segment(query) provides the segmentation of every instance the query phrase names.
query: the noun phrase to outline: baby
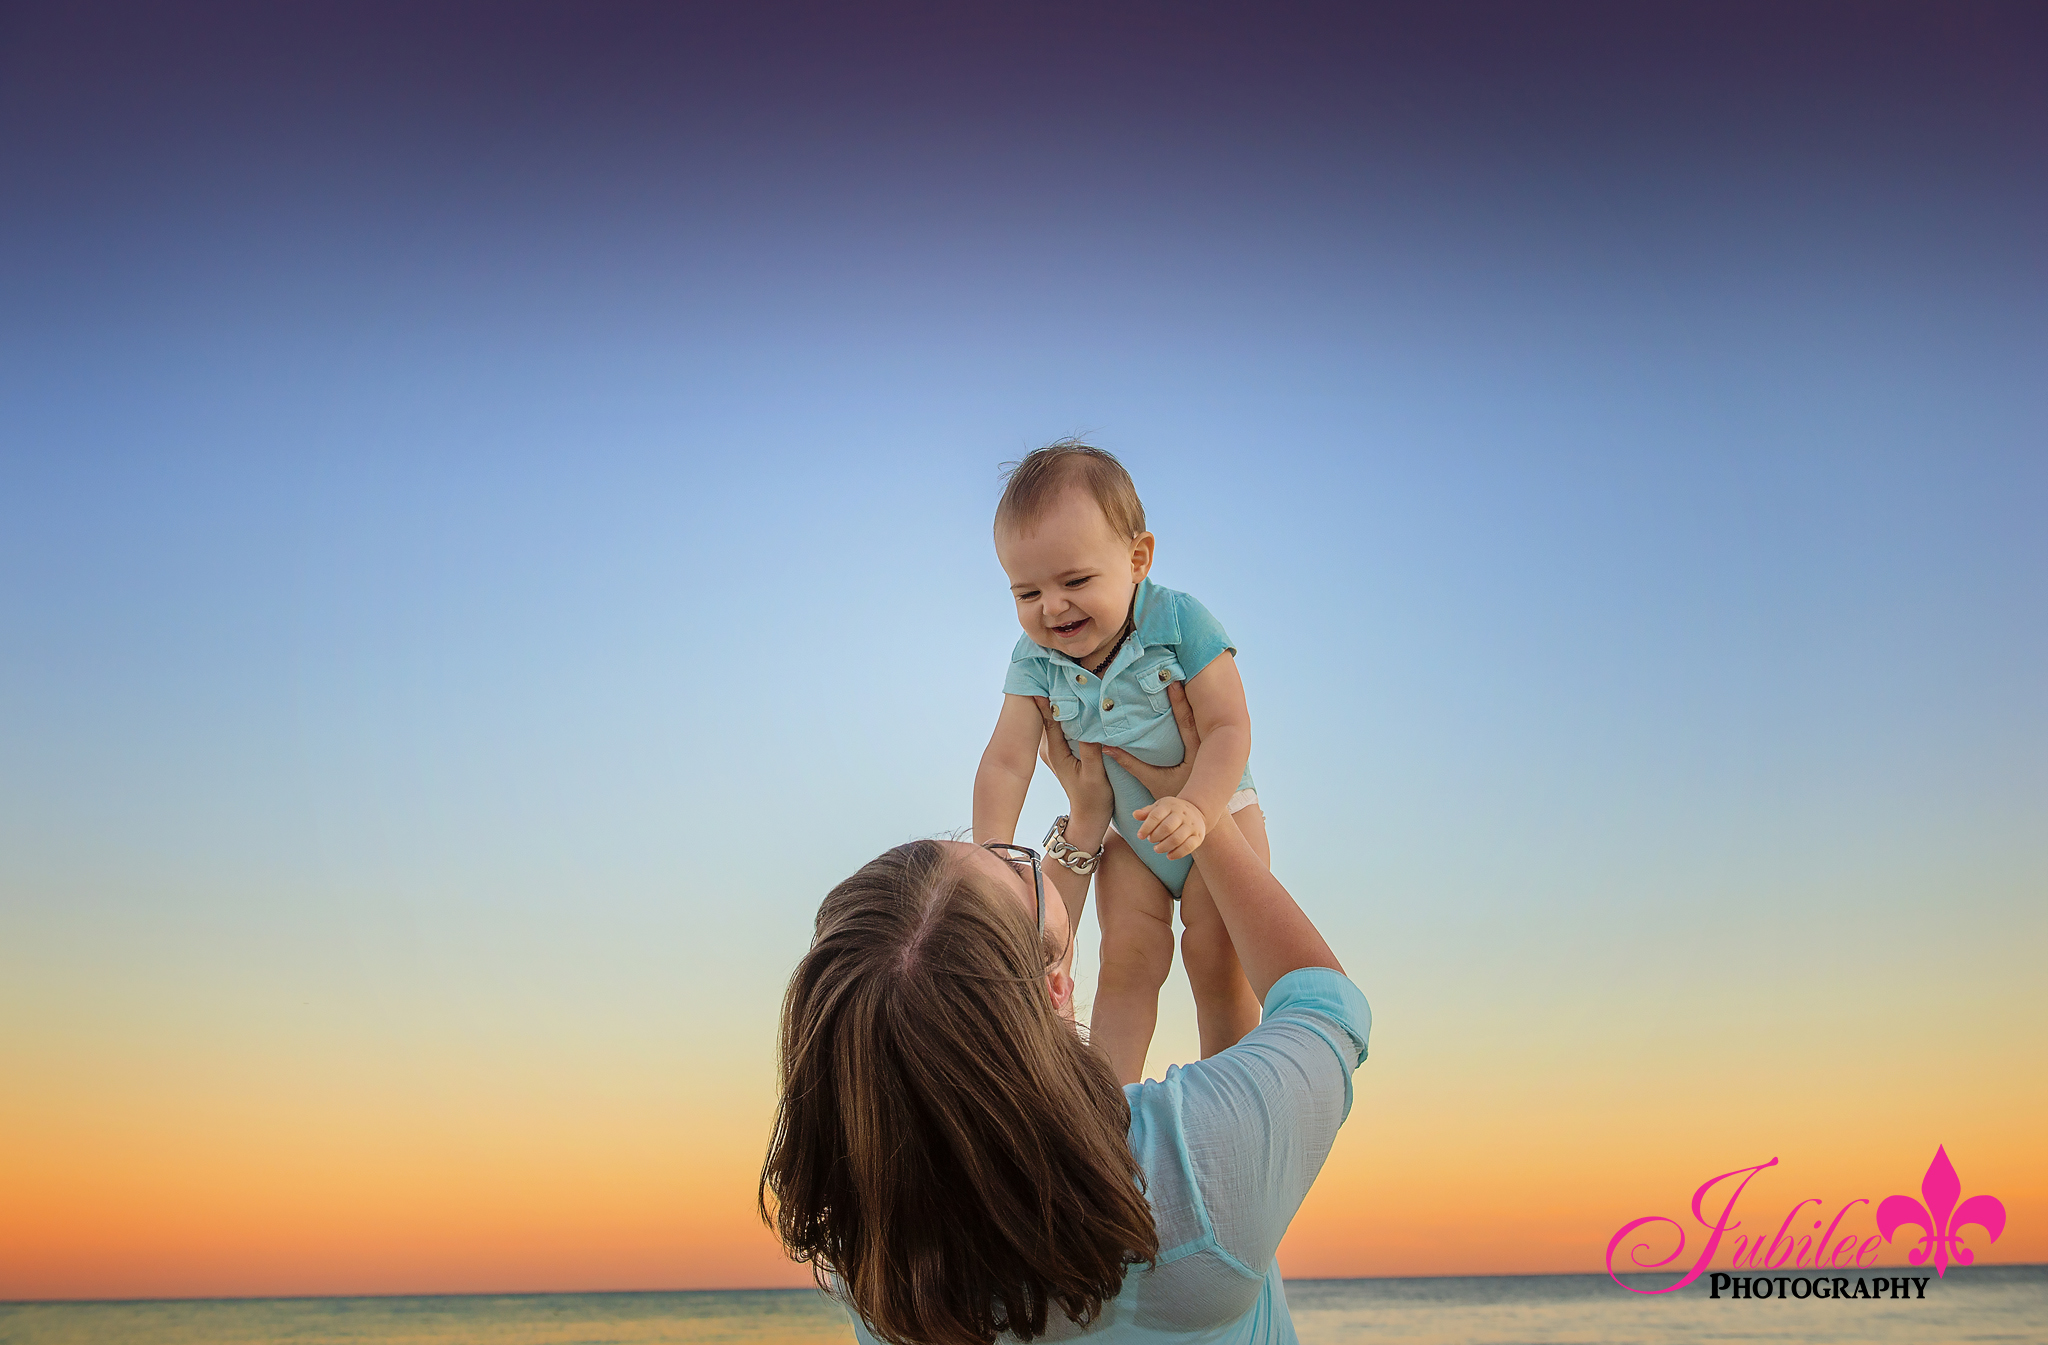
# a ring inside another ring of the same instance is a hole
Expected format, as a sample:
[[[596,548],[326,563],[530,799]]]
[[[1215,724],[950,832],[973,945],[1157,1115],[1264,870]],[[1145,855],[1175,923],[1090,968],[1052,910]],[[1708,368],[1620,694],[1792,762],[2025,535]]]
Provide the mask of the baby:
[[[1013,651],[1002,710],[974,781],[973,826],[976,842],[1011,841],[1035,768],[1044,726],[1037,702],[1042,697],[1070,741],[1101,743],[1115,800],[1115,823],[1099,860],[1101,959],[1090,1034],[1126,1083],[1139,1082],[1173,952],[1172,902],[1181,904],[1182,954],[1196,1003],[1203,1056],[1228,1048],[1259,1022],[1260,1011],[1216,907],[1189,857],[1228,812],[1261,858],[1270,862],[1264,822],[1249,773],[1250,721],[1232,644],[1219,624],[1196,599],[1151,582],[1155,542],[1131,478],[1113,455],[1070,440],[1029,453],[1009,476],[995,516],[995,548],[1010,583],[1023,636]],[[1185,757],[1170,698],[1174,683],[1182,683],[1200,733],[1201,751],[1178,796],[1156,799],[1116,760],[1122,753],[1155,766],[1177,766]]]

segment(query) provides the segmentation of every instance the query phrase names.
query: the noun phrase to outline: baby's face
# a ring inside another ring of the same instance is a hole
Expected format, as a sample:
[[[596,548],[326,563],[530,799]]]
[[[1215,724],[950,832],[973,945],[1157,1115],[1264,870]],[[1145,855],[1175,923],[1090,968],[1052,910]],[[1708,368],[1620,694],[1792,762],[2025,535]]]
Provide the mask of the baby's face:
[[[1116,639],[1129,612],[1134,590],[1150,571],[1154,545],[1153,534],[1143,532],[1135,539],[1118,537],[1093,497],[1076,485],[1023,531],[999,526],[995,538],[998,559],[1009,578],[1020,626],[1035,643],[1089,665]]]

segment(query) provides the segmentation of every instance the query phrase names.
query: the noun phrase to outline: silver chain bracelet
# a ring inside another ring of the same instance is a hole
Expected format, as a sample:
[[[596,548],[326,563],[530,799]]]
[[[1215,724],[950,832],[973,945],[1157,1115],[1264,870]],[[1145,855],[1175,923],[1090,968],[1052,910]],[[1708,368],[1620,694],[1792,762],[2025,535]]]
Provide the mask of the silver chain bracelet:
[[[1054,821],[1043,842],[1046,856],[1070,871],[1082,875],[1089,875],[1096,871],[1107,842],[1092,855],[1069,843],[1066,836],[1066,828],[1071,815],[1060,815]]]

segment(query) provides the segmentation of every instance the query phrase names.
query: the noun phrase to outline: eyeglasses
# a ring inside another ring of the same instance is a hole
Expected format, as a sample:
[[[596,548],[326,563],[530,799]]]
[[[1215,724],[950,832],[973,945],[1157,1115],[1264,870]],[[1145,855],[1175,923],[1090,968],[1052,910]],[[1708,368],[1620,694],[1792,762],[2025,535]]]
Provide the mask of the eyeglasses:
[[[1008,862],[1021,876],[1028,876],[1035,892],[1038,932],[1042,942],[1045,931],[1045,908],[1044,883],[1040,852],[1029,847],[989,841],[982,846]]]

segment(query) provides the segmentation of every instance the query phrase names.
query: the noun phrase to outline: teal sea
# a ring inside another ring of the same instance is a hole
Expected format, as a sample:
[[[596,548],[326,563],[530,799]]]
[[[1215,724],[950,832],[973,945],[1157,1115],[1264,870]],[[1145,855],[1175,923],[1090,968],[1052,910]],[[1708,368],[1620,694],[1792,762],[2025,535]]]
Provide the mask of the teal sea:
[[[1287,1290],[1300,1340],[1307,1345],[1649,1345],[1659,1342],[1780,1342],[1801,1345],[1960,1345],[1964,1342],[2017,1342],[2048,1345],[2048,1266],[1959,1267],[1927,1285],[1925,1298],[1900,1301],[1742,1301],[1708,1298],[1704,1280],[1677,1293],[1652,1297],[1627,1294],[1601,1275],[1571,1275],[1290,1281]],[[838,1307],[814,1292],[776,1290],[474,1296],[200,1300],[0,1304],[0,1345],[601,1345],[715,1342],[844,1345],[852,1336]],[[1630,1277],[1641,1288],[1671,1283],[1669,1279]]]

